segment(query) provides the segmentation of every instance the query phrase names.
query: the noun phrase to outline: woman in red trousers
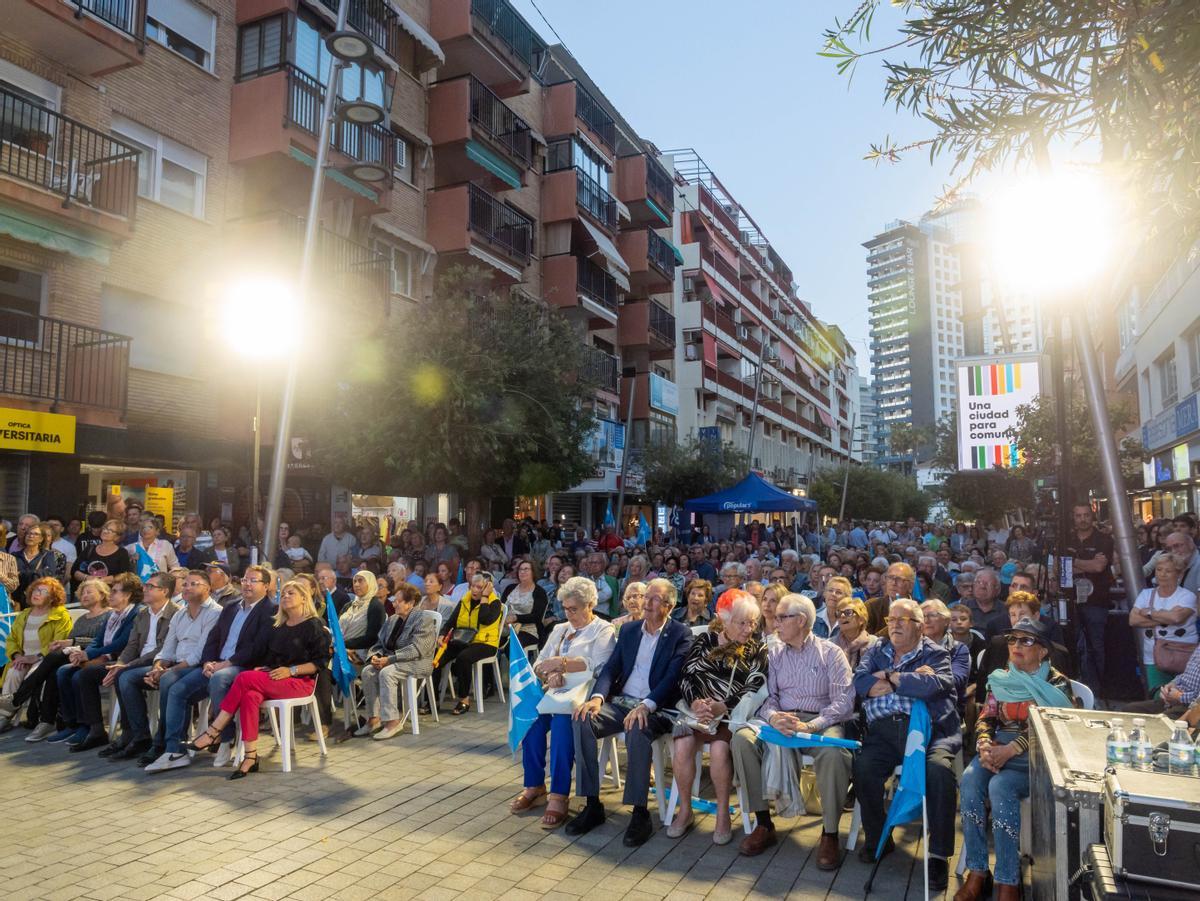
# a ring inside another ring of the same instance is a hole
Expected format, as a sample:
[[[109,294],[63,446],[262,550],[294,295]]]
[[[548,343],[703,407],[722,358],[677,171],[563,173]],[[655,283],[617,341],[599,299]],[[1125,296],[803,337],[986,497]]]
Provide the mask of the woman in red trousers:
[[[202,750],[218,740],[222,730],[235,714],[239,714],[244,748],[244,759],[241,766],[230,775],[229,779],[239,779],[258,770],[257,745],[260,706],[266,700],[304,697],[312,694],[317,673],[326,666],[331,656],[331,636],[316,610],[311,592],[305,581],[293,580],[284,585],[265,659],[265,666],[239,673],[220,707],[221,712],[204,734],[186,747],[191,750]]]

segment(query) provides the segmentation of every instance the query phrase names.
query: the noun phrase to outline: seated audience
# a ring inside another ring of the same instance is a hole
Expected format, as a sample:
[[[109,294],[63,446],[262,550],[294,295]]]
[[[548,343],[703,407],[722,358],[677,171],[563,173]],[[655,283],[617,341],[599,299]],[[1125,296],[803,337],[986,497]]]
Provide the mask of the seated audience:
[[[987,643],[981,662],[976,669],[974,685],[976,704],[982,705],[985,699],[987,679],[993,672],[1007,668],[1010,656],[1006,633],[994,637]],[[1050,634],[1049,625],[1039,617],[1040,606],[1036,596],[1026,592],[1011,592],[1005,603],[1011,626],[1024,619],[1029,619],[1040,622],[1047,627],[1047,639]],[[1059,672],[1070,673],[1070,659],[1067,649],[1050,641],[1049,648],[1051,665]]]
[[[501,598],[507,609],[506,626],[514,626],[519,640],[523,648],[536,647],[540,644],[541,628],[546,615],[548,600],[545,590],[537,583],[537,566],[533,561],[525,559],[515,563],[516,581],[504,589]],[[508,637],[506,628],[502,640]]]
[[[500,640],[502,603],[494,592],[491,574],[479,571],[473,578],[470,592],[455,605],[443,624],[438,653],[434,659],[439,691],[444,678],[450,678],[455,701],[451,714],[460,715],[470,710],[471,702],[469,691],[475,663],[493,656],[497,653]]]
[[[378,587],[376,576],[368,570],[360,570],[354,574],[352,581],[352,597],[349,604],[340,612],[338,619],[350,661],[359,668],[366,662],[366,652],[376,640],[386,618],[384,603],[377,597]]]
[[[361,675],[368,721],[353,734],[360,737],[371,735],[377,740],[385,740],[398,734],[404,725],[400,715],[400,692],[410,676],[422,681],[431,674],[437,642],[436,618],[428,611],[419,609],[420,593],[412,584],[400,583],[393,600],[394,613],[388,618],[379,632],[375,643],[366,653],[367,664]]]
[[[967,688],[972,669],[969,647],[956,640],[949,631],[950,613],[944,602],[937,598],[931,598],[920,605],[924,616],[924,636],[948,649],[951,659],[951,668],[954,675],[957,703],[960,718],[963,714],[967,698]]]
[[[715,609],[712,600],[713,589],[711,585],[703,580],[695,580],[686,587],[684,596],[685,604],[674,609],[671,614],[673,619],[689,627],[707,626],[713,618]]]
[[[72,630],[71,616],[65,606],[65,592],[62,582],[47,575],[28,584],[25,595],[26,605],[13,619],[5,644],[7,659],[0,681],[0,733],[10,729],[18,708],[32,695],[32,691],[25,692],[18,703],[13,701],[23,683],[34,670],[44,665],[46,657],[56,650],[56,643],[66,641]],[[43,681],[39,679],[35,684],[39,689]]]
[[[645,583],[638,581],[626,583],[622,600],[622,606],[625,613],[612,620],[612,625],[617,629],[629,622],[640,621],[644,614],[644,605]]]
[[[843,651],[852,670],[856,668],[864,652],[879,639],[867,631],[868,612],[864,602],[856,598],[847,598],[839,602],[837,616],[838,627],[832,638],[833,643]]]

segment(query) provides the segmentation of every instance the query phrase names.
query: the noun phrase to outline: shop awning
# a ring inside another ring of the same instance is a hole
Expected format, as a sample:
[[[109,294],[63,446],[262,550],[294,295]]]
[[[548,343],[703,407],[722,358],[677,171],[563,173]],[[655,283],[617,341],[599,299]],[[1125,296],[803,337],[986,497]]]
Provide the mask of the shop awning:
[[[326,176],[349,190],[366,198],[373,202],[378,202],[379,194],[375,191],[367,187],[355,179],[333,168],[326,168]],[[292,145],[288,151],[292,157],[310,167],[315,167],[315,157]]]
[[[488,148],[474,140],[468,140],[465,146],[466,156],[490,172],[512,188],[518,189],[522,187],[520,175],[517,169]]]
[[[671,242],[663,239],[671,249],[677,265],[682,266],[684,265],[684,259],[680,249]]]
[[[728,299],[728,293],[716,282],[715,278],[710,275],[706,272],[702,272],[703,278],[714,300],[724,299]]]
[[[435,65],[445,63],[445,55],[437,41],[409,15],[394,4],[390,4],[393,11],[401,28],[413,37],[424,51],[426,58],[419,67],[423,70],[430,68]]]
[[[671,224],[671,220],[659,206],[651,199],[648,196],[645,200],[647,205],[664,224],[669,226]],[[678,251],[675,252],[678,256]]]
[[[606,259],[608,272],[621,283],[624,290],[629,291],[628,277],[629,273],[629,267],[621,256],[614,243],[598,228],[585,218],[579,218],[591,238],[595,243],[600,253]]]
[[[109,245],[83,234],[64,230],[54,220],[29,212],[8,209],[0,212],[0,234],[7,235],[23,242],[107,265],[111,262]]]

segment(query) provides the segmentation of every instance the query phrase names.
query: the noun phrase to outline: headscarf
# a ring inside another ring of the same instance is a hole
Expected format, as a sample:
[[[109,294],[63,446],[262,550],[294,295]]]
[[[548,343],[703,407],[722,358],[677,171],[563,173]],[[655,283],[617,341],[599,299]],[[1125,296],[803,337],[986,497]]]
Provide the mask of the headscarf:
[[[988,677],[987,688],[1000,703],[1016,703],[1032,701],[1040,706],[1049,707],[1067,707],[1072,706],[1070,698],[1060,689],[1048,682],[1050,667],[1048,660],[1043,660],[1036,673],[1030,673],[1020,670],[1010,662],[1007,669],[996,670]]]
[[[378,587],[378,583],[375,574],[365,569],[355,573],[355,577],[362,576],[368,586],[363,596],[353,595],[352,600],[344,609],[338,618],[345,640],[355,640],[365,634],[367,622],[369,604],[374,599]]]

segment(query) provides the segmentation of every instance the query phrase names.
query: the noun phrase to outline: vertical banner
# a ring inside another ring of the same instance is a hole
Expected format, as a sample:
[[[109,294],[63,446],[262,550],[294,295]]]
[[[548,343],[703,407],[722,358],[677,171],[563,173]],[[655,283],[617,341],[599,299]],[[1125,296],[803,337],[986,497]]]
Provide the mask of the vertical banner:
[[[1031,354],[963,358],[956,361],[958,436],[958,466],[960,470],[983,470],[997,467],[1016,468],[1022,463],[1022,452],[1007,432],[1018,425],[1017,408],[1032,402],[1041,392],[1041,357]]]
[[[162,515],[164,519],[164,527],[167,532],[174,533],[173,522],[174,488],[170,487],[162,487],[146,486],[145,491],[145,511],[157,515]]]

